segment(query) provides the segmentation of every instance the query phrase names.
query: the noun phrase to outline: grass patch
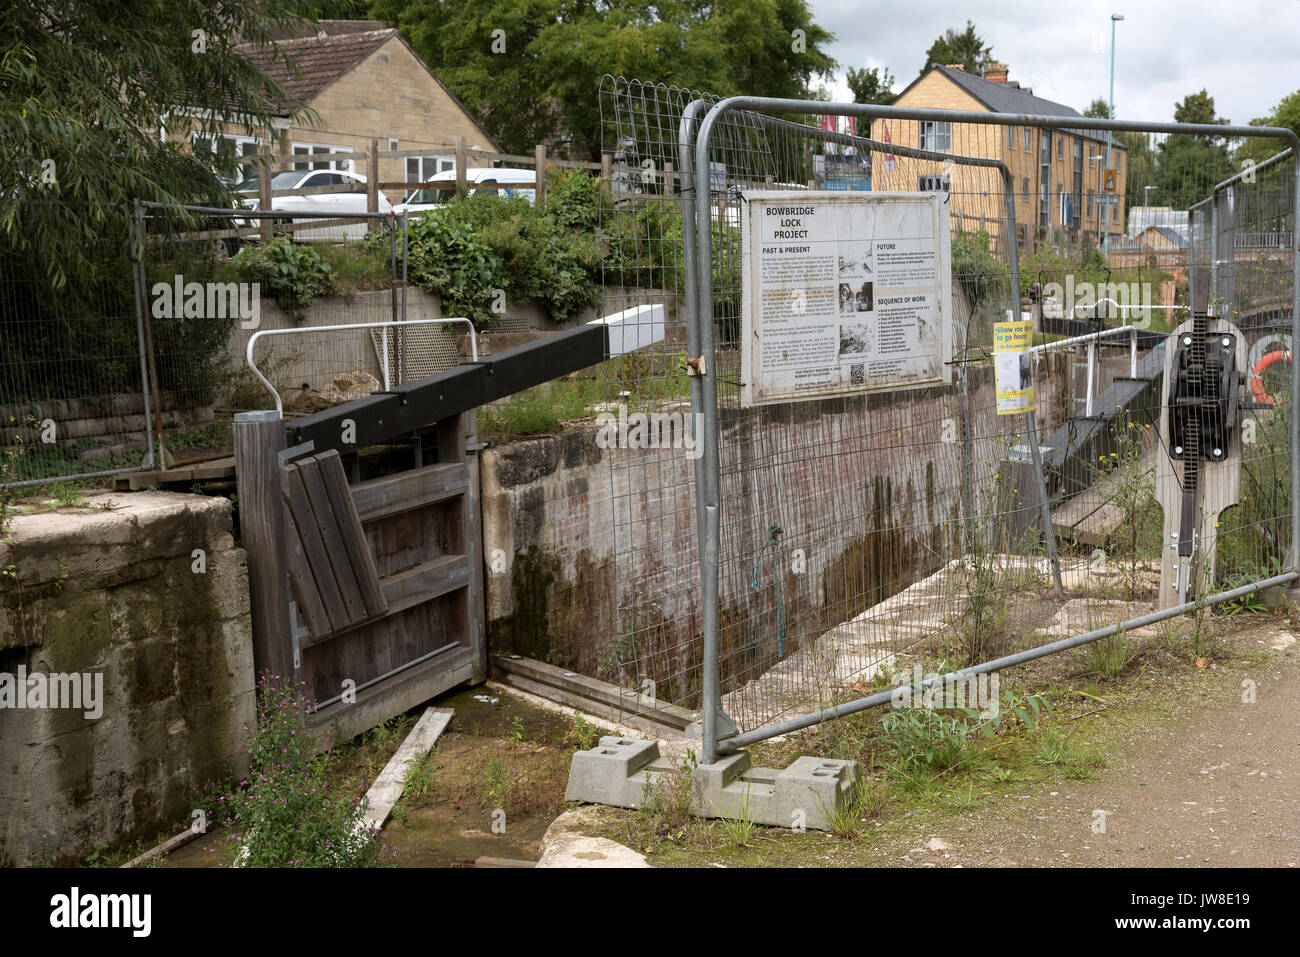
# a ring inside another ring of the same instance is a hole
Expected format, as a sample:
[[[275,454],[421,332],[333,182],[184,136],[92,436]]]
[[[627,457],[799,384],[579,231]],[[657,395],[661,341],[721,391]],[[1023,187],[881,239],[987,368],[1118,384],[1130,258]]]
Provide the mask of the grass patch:
[[[502,441],[537,435],[556,434],[568,422],[589,417],[600,395],[599,384],[594,380],[572,376],[533,387],[513,397],[510,401],[486,406],[480,412],[478,422],[480,435]]]
[[[1067,778],[1074,779],[1090,778],[1097,770],[1107,768],[1107,760],[1102,752],[1090,744],[1078,741],[1070,734],[1058,727],[1044,726],[1037,730],[1035,737],[1036,748],[1033,757],[1034,764],[1059,769]]]
[[[1094,641],[1087,646],[1087,673],[1106,681],[1112,681],[1121,675],[1137,656],[1137,650],[1130,641],[1125,632],[1121,630],[1114,635]]]

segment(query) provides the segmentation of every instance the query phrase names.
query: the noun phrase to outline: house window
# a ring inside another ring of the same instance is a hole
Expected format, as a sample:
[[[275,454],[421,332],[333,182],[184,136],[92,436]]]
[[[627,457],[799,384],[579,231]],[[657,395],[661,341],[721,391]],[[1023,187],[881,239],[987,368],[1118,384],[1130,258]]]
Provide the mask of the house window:
[[[1040,195],[1039,226],[1045,229],[1049,224],[1049,209],[1052,153],[1051,147],[1052,139],[1052,134],[1050,130],[1045,129],[1040,132],[1040,168],[1039,191]]]
[[[1063,158],[1063,151],[1064,137],[1058,137],[1057,142],[1057,158],[1059,159]]]
[[[398,139],[392,138],[388,138],[388,151],[397,151],[399,148],[399,143]]]
[[[227,134],[213,135],[196,132],[191,135],[194,152],[205,151],[217,154],[221,172],[242,180],[253,174],[257,166],[253,159],[260,150],[262,143],[260,138]]]
[[[1023,129],[1023,150],[1028,151],[1032,150],[1031,141],[1031,130],[1028,126]]]
[[[345,153],[353,153],[353,147],[294,142],[291,147],[294,156],[308,156],[316,154]],[[311,162],[295,162],[294,169],[298,170],[321,169],[331,169],[346,172],[353,172],[353,161],[349,159],[336,159]]]
[[[1094,201],[1095,191],[1090,189],[1087,193],[1087,205],[1086,216],[1091,221],[1094,217]]]
[[[927,174],[919,176],[918,185],[918,191],[925,192],[950,192],[950,180],[949,176],[940,174]]]
[[[455,158],[440,156],[432,156],[428,157],[407,157],[405,166],[406,170],[406,182],[424,182],[431,178],[437,173],[454,170],[455,166]]]
[[[951,123],[944,121],[928,121],[922,120],[919,125],[919,138],[920,148],[941,152],[951,151]]]
[[[1006,144],[1009,149],[1014,148],[1015,142],[1015,126],[1008,126],[1007,129]]]
[[[1083,139],[1075,137],[1074,141],[1073,154],[1073,181],[1072,185],[1073,205],[1071,223],[1072,228],[1078,229],[1080,224],[1080,201],[1083,190]]]

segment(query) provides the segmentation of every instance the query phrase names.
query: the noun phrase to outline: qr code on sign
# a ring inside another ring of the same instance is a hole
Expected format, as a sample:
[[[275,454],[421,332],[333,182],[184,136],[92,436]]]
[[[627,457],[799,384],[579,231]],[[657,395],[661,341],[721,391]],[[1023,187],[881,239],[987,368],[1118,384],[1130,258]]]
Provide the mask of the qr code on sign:
[[[865,382],[865,363],[859,363],[850,365],[850,381],[851,385],[863,385]]]

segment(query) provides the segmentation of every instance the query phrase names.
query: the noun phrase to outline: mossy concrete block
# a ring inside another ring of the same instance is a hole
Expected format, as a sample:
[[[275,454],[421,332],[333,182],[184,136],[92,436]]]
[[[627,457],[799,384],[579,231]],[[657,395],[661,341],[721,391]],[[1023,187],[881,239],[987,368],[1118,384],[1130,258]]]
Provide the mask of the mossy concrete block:
[[[98,845],[111,845],[182,825],[188,820],[193,797],[190,787],[246,770],[248,729],[255,724],[255,680],[245,552],[234,547],[229,500],[176,493],[143,492],[97,496],[115,506],[15,516],[4,554],[16,574],[0,580],[0,672],[87,675],[99,684],[99,717],[71,708],[0,708],[0,861],[75,863]],[[195,550],[202,550],[203,568],[195,567]]]
[[[150,577],[148,562],[191,554],[192,549],[209,547],[231,528],[230,505],[227,499],[168,492],[141,492],[89,497],[84,507],[13,516],[10,525],[10,557],[7,563],[16,566],[19,584],[26,587],[62,581],[93,580],[106,583]]]

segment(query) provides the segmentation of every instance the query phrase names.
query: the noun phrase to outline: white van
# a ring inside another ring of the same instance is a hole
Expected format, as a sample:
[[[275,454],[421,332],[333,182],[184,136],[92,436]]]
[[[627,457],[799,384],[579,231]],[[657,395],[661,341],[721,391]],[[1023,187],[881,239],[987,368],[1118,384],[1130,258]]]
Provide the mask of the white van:
[[[535,200],[535,172],[530,169],[508,168],[468,168],[464,174],[468,193],[488,192],[505,197],[516,196],[523,197],[532,205]],[[402,203],[395,205],[394,210],[399,216],[404,212],[413,216],[444,205],[454,197],[456,186],[456,174],[454,170],[437,173],[418,188],[410,190]],[[511,187],[493,190],[475,190],[472,186],[486,183],[519,184],[518,188]]]

